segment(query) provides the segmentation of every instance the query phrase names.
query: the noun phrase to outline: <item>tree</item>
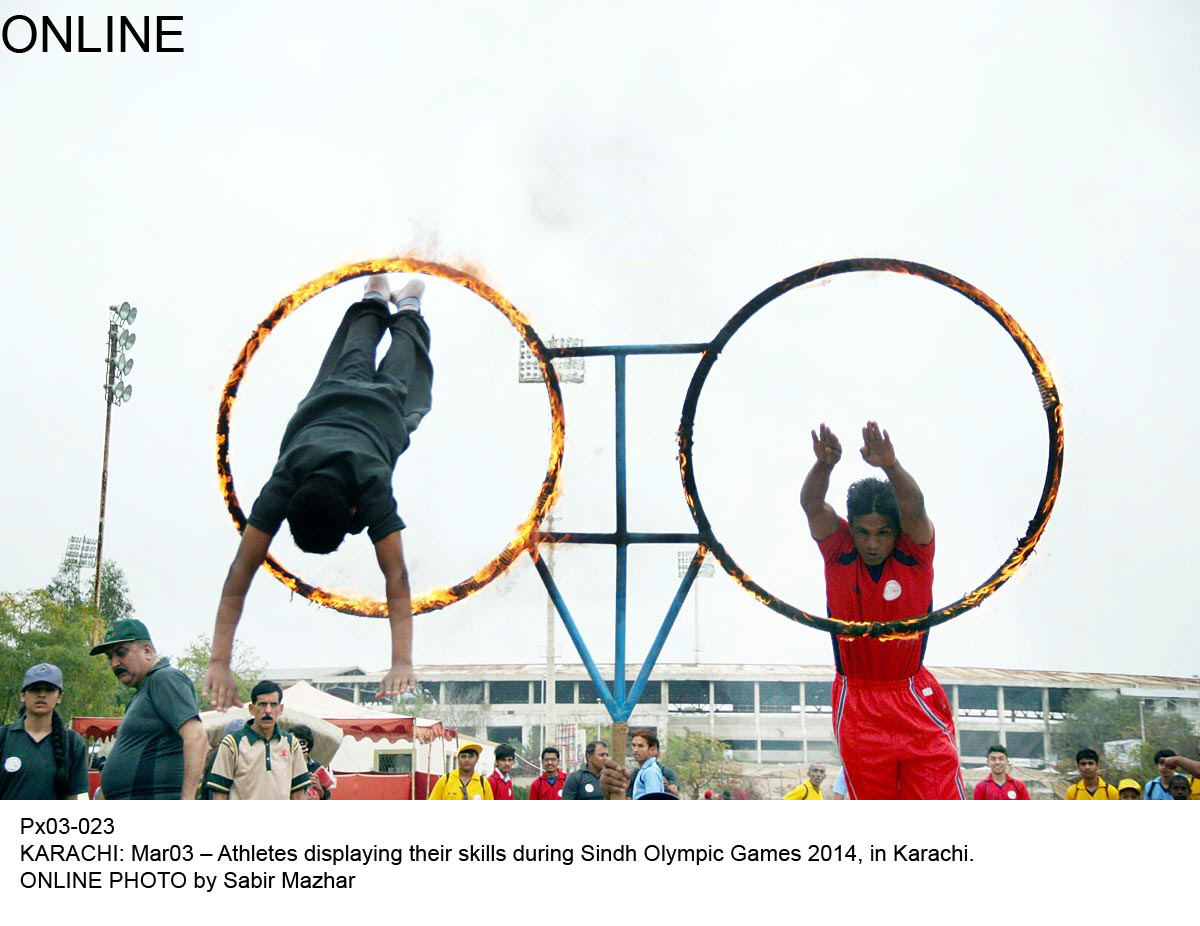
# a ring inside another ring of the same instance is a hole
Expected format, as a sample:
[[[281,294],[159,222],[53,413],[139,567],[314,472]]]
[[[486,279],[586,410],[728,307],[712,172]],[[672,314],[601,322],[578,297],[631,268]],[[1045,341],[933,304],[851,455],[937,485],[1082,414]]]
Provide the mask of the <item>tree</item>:
[[[1178,714],[1138,704],[1140,699],[1126,697],[1106,698],[1089,691],[1078,691],[1068,694],[1065,705],[1067,717],[1052,730],[1052,745],[1059,758],[1058,766],[1061,771],[1070,772],[1075,770],[1074,755],[1082,748],[1092,748],[1104,756],[1104,743],[1125,740],[1141,740],[1128,760],[1104,763],[1102,774],[1114,786],[1120,778],[1130,777],[1142,783],[1157,775],[1152,759],[1154,752],[1161,748],[1170,748],[1182,755],[1193,756],[1200,740],[1191,724]]]
[[[127,700],[124,689],[110,671],[104,659],[90,656],[91,636],[97,622],[90,604],[71,607],[56,599],[47,588],[19,593],[0,593],[0,724],[15,720],[19,709],[19,693],[24,672],[31,666],[45,661],[60,667],[64,677],[64,701],[60,710],[66,720],[78,716],[113,716],[119,713],[122,703]]]
[[[444,696],[442,702],[438,703],[426,693],[427,703],[436,710],[438,717],[446,727],[457,729],[461,740],[468,736],[486,737],[485,719],[485,708],[482,702],[484,690],[482,685],[467,685],[446,683],[443,687]]]
[[[724,790],[735,774],[733,765],[726,759],[727,745],[720,740],[699,731],[688,731],[683,734],[670,734],[659,763],[671,766],[677,776],[677,785],[681,793],[693,799],[699,799],[701,792],[707,789]]]
[[[210,710],[214,708],[203,692],[203,680],[208,668],[211,654],[211,637],[205,633],[189,643],[179,658],[173,660],[173,664],[187,675],[194,685],[201,710]],[[248,701],[254,685],[263,678],[265,667],[259,655],[252,647],[235,642],[230,667],[236,681],[239,700]]]
[[[100,604],[98,614],[92,604],[93,588],[89,580],[83,588],[80,584],[80,571],[64,557],[55,576],[46,587],[46,592],[55,600],[71,611],[78,620],[86,620],[93,632],[90,639],[97,640],[102,636],[105,629],[121,619],[132,617],[135,611],[126,577],[118,565],[110,560],[105,560],[102,567]]]

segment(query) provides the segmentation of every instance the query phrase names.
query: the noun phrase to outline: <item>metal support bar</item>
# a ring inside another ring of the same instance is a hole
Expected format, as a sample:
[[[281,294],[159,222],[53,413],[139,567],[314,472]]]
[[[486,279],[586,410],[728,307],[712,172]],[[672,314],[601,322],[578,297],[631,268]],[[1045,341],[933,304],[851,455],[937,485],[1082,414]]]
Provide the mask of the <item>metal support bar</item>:
[[[626,403],[625,354],[614,354],[616,495],[615,504],[616,519],[615,634],[613,696],[617,703],[623,705],[625,701],[625,650],[626,628],[628,536],[627,509],[626,431]]]
[[[585,533],[575,532],[542,531],[534,533],[532,538],[535,542],[593,544],[606,544],[611,545],[620,543],[617,532],[589,532]],[[637,532],[625,532],[623,541],[628,544],[701,544],[705,540],[699,533],[693,532],[667,533]]]
[[[551,358],[606,356],[622,357],[633,355],[664,355],[702,353],[710,347],[709,343],[689,343],[685,344],[584,346],[546,347],[545,354]]]

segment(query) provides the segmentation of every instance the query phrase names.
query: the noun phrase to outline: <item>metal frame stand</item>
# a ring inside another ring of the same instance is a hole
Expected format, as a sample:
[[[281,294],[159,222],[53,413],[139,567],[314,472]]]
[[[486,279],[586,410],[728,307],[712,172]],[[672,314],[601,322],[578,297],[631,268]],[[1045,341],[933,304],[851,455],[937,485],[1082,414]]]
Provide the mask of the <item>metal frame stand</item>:
[[[626,426],[626,361],[629,356],[701,354],[710,347],[708,343],[657,345],[620,345],[547,348],[550,358],[611,356],[614,361],[615,417],[615,497],[616,524],[614,531],[595,533],[540,531],[535,533],[528,551],[557,612],[613,722],[613,759],[624,762],[628,719],[639,700],[652,670],[704,560],[707,551],[700,533],[696,531],[673,533],[630,532],[628,528],[627,503]],[[605,544],[615,546],[615,628],[614,677],[611,689],[603,678],[538,547],[542,543]],[[632,686],[627,688],[626,633],[627,609],[627,569],[628,549],[631,544],[696,544],[697,548]]]

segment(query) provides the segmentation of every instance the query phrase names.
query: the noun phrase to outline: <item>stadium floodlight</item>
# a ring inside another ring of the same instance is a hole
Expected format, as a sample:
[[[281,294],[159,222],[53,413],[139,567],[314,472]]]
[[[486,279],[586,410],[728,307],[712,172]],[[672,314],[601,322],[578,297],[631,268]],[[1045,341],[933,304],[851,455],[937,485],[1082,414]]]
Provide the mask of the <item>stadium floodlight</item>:
[[[680,550],[677,555],[677,561],[678,577],[682,578],[687,572],[690,567],[694,555],[692,552]],[[712,577],[715,572],[712,556],[706,555],[705,559],[703,560],[698,573],[698,577]]]
[[[585,357],[560,357],[551,359],[560,382],[565,383],[583,383],[585,376]],[[541,368],[527,343],[522,339],[520,346],[518,381],[522,383],[539,383],[544,382]],[[578,338],[550,338],[546,343],[550,349],[583,346],[583,340]]]
[[[98,531],[94,549],[95,571],[93,590],[93,604],[98,610],[100,602],[101,579],[109,451],[112,411],[113,405],[121,405],[131,400],[133,387],[121,380],[133,370],[134,361],[123,353],[133,347],[136,341],[136,335],[119,325],[133,323],[137,315],[137,309],[128,302],[123,302],[118,305],[109,305],[110,317],[108,327],[108,349],[106,359],[106,376],[104,385],[106,412]]]
[[[554,732],[556,707],[556,655],[555,630],[557,615],[553,600],[547,595],[546,621],[546,670],[544,682],[544,721],[541,740],[546,743]],[[522,338],[520,345],[518,383],[541,383],[545,381],[541,368],[527,342]],[[583,357],[564,357],[550,360],[561,383],[584,383],[585,368]],[[546,343],[548,348],[583,347],[582,338],[551,338]],[[552,577],[554,572],[554,544],[549,544],[544,561]],[[543,525],[544,529],[552,532],[554,528],[554,513],[552,507],[548,512]]]
[[[694,584],[691,590],[694,608],[694,622],[693,657],[694,663],[698,665],[700,661],[700,587]],[[677,554],[677,568],[680,579],[686,574],[691,565],[695,552],[680,550]],[[712,554],[706,554],[697,573],[697,578],[706,577],[712,577],[715,573]]]
[[[75,569],[90,569],[94,566],[96,554],[96,540],[84,536],[71,536],[69,540],[67,549],[64,559],[68,566]]]

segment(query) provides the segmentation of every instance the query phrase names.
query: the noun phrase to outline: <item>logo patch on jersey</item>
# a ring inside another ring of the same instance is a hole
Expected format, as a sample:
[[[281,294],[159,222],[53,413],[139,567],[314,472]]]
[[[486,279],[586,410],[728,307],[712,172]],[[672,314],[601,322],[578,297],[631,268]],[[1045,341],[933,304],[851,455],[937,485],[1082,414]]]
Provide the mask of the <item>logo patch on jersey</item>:
[[[893,601],[899,598],[902,594],[902,590],[898,581],[891,579],[885,584],[882,595],[885,601]]]
[[[22,762],[20,758],[16,756],[10,756],[4,763],[5,772],[14,773],[20,770],[22,766]]]
[[[1017,797],[1015,790],[1009,790],[1007,793],[1007,799],[1016,799]]]

